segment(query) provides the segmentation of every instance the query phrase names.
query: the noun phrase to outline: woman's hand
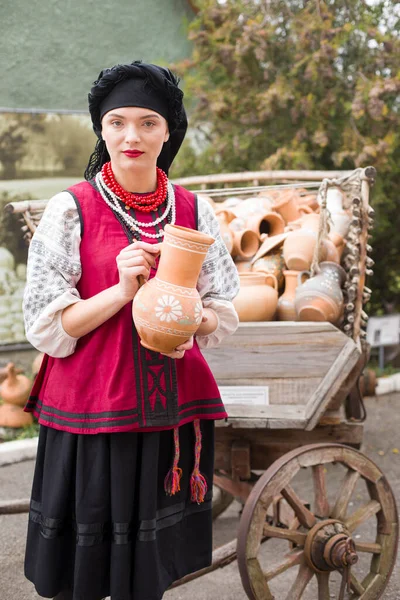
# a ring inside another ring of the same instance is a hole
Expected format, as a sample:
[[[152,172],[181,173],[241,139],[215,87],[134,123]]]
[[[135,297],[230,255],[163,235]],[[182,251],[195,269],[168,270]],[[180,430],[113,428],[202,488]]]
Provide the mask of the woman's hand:
[[[119,275],[119,282],[118,286],[121,297],[128,301],[133,299],[137,292],[140,286],[138,277],[142,276],[145,282],[149,279],[150,269],[154,267],[156,258],[159,254],[161,244],[152,244],[140,241],[137,241],[122,249],[116,259]]]
[[[184,355],[186,350],[190,350],[193,346],[194,341],[194,337],[192,335],[187,342],[176,347],[174,352],[170,353],[161,353],[170,358],[179,359],[183,358]]]
[[[201,336],[208,335],[216,330],[218,326],[218,319],[217,315],[213,309],[207,308],[203,308],[203,314],[202,321],[195,334]]]

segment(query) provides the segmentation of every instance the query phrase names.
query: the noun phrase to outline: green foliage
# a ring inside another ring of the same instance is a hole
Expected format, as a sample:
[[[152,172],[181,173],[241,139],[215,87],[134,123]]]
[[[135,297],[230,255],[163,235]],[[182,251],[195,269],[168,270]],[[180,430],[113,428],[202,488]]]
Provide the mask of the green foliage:
[[[378,180],[372,200],[377,212],[376,227],[372,244],[375,249],[374,259],[377,265],[371,286],[374,290],[371,309],[375,312],[391,303],[400,311],[400,277],[398,265],[400,246],[400,215],[397,198],[400,151],[400,14],[396,0],[364,2],[357,0],[290,0],[286,1],[228,0],[220,4],[212,0],[197,0],[201,11],[189,26],[189,34],[194,46],[192,57],[172,67],[184,79],[186,96],[191,110],[191,125],[206,145],[200,150],[181,149],[172,176],[265,169],[350,169],[371,164],[378,169]]]

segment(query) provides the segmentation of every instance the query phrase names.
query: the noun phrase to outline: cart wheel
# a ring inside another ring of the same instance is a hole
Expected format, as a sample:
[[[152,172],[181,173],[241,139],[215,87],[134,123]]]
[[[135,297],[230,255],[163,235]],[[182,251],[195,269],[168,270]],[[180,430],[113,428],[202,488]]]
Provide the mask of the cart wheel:
[[[223,489],[218,486],[219,485],[214,484],[214,488],[218,491],[213,495],[212,510],[212,517],[214,521],[217,517],[221,514],[233,503],[234,497]]]
[[[241,519],[238,538],[238,560],[242,583],[248,597],[253,600],[295,600],[318,597],[318,600],[329,600],[333,597],[344,598],[344,586],[346,578],[351,591],[350,599],[375,600],[381,597],[390,577],[396,558],[398,539],[398,517],[394,495],[384,475],[374,463],[359,451],[339,444],[315,444],[301,447],[286,454],[271,465],[254,487],[246,503]],[[267,515],[275,498],[281,494],[300,522],[300,528],[289,528],[281,523],[277,526],[267,523]],[[287,540],[293,544],[292,550],[280,558],[275,566],[271,566],[261,548],[282,543],[278,540]],[[299,480],[309,478],[310,484],[303,488],[303,494],[313,490],[310,504],[305,504],[293,488],[295,477],[298,485]],[[344,469],[345,473],[339,487],[331,493],[331,487],[337,480],[327,481],[326,472]],[[278,584],[279,574],[286,573],[284,581],[280,580],[279,595],[273,596],[274,586]],[[365,492],[366,499],[360,503],[360,490]],[[308,596],[311,586],[315,590],[314,595]],[[339,584],[341,592],[332,594]],[[370,542],[371,526],[375,532]],[[358,572],[362,567],[364,571],[361,578]],[[286,572],[296,567],[298,572]],[[282,592],[282,585],[286,585],[287,591]],[[360,506],[349,509],[354,504]],[[267,544],[260,546],[267,539]]]

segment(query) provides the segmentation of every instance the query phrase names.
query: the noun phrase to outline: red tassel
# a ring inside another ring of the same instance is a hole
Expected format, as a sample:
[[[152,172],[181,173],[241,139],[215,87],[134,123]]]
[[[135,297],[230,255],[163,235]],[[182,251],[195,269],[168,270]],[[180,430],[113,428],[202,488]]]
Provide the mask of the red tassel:
[[[174,430],[174,456],[173,465],[166,475],[164,482],[164,488],[166,493],[171,496],[180,491],[180,482],[182,475],[182,469],[178,467],[180,455],[179,434],[177,426]]]
[[[195,438],[196,436],[195,447],[195,459],[194,468],[190,479],[191,497],[191,501],[199,504],[204,502],[205,496],[208,490],[208,486],[205,477],[201,474],[199,469],[202,446],[202,437],[199,418],[194,421]]]

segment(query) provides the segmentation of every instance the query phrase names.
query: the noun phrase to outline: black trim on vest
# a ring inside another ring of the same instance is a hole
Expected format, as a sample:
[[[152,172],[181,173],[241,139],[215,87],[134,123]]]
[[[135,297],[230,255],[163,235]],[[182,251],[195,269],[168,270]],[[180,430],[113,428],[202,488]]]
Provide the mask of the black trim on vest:
[[[194,194],[194,200],[195,218],[195,229],[198,230],[198,223],[199,219],[198,208],[198,198],[197,194]]]
[[[74,193],[70,190],[68,189],[64,191],[66,191],[72,196],[77,208],[78,213],[80,222],[80,231],[81,239],[82,239],[84,232],[84,225],[82,212],[80,204],[78,199]]]

